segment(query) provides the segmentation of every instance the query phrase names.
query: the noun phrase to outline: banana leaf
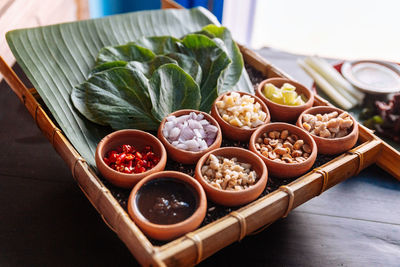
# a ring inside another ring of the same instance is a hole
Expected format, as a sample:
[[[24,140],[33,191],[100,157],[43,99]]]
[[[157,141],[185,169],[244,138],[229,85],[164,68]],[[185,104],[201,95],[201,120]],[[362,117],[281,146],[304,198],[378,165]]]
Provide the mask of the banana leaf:
[[[216,18],[204,8],[195,8],[186,10],[178,10],[174,9],[136,12],[97,19],[26,29],[15,30],[7,33],[6,38],[11,49],[18,62],[40,95],[66,136],[75,148],[90,165],[95,168],[94,156],[97,144],[111,129],[107,127],[97,125],[83,117],[74,107],[70,98],[70,94],[73,88],[88,79],[91,70],[95,64],[96,56],[102,47],[121,45],[141,39],[146,36],[182,36],[191,32],[199,31],[208,24],[219,24]],[[235,87],[252,89],[247,73],[243,71],[241,78]]]

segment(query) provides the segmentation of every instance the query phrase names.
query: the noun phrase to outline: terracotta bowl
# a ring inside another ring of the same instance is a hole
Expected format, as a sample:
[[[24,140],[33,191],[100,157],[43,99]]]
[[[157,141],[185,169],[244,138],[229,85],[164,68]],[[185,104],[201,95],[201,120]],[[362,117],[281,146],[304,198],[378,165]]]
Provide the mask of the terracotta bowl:
[[[282,78],[272,78],[264,80],[260,83],[256,91],[256,95],[266,103],[270,112],[272,121],[289,122],[295,122],[300,114],[305,110],[309,108],[313,105],[314,99],[314,95],[312,91],[306,87],[301,84],[291,80]],[[266,83],[271,83],[280,89],[284,83],[288,83],[294,85],[298,94],[303,94],[308,99],[306,103],[302,105],[296,106],[292,106],[280,104],[274,102],[268,99],[263,93],[263,88]]]
[[[232,140],[241,141],[248,141],[252,133],[258,128],[248,129],[242,129],[238,127],[231,125],[224,120],[221,117],[216,106],[216,102],[221,100],[225,95],[228,95],[232,92],[228,92],[219,96],[214,102],[211,109],[211,116],[215,118],[215,119],[219,124],[222,130],[223,135],[227,138]],[[269,124],[270,120],[270,114],[267,106],[261,99],[254,95],[248,93],[242,92],[236,92],[242,95],[248,95],[254,98],[256,102],[260,104],[262,109],[267,115],[264,122]]]
[[[141,229],[145,234],[152,238],[159,240],[170,240],[178,237],[188,232],[195,230],[201,223],[205,217],[207,206],[207,202],[206,195],[201,185],[193,178],[183,173],[174,171],[162,171],[151,175],[140,181],[133,189],[129,197],[128,204],[128,213],[133,220]],[[196,194],[197,204],[197,208],[193,214],[188,218],[178,223],[165,225],[151,223],[142,215],[137,206],[137,194],[141,187],[148,182],[154,180],[161,178],[175,179],[186,184],[193,189]]]
[[[163,144],[167,150],[169,157],[178,162],[185,164],[194,164],[207,152],[220,147],[222,142],[222,134],[221,129],[219,125],[215,119],[208,114],[197,110],[186,109],[184,110],[180,110],[172,113],[163,119],[159,127],[158,132],[158,138]],[[177,148],[170,143],[164,136],[162,133],[162,129],[163,129],[166,122],[166,118],[172,115],[178,117],[184,115],[190,114],[192,112],[199,113],[203,114],[205,119],[218,128],[218,132],[215,140],[213,144],[212,144],[206,149],[202,151],[196,152],[188,151]]]
[[[272,123],[262,126],[254,132],[250,140],[249,149],[258,155],[265,163],[268,169],[271,176],[279,178],[290,178],[297,177],[307,172],[313,165],[316,159],[317,155],[317,146],[315,142],[309,133],[303,129],[293,125],[286,123]],[[312,151],[308,159],[300,163],[288,163],[276,162],[264,156],[257,150],[255,146],[257,138],[261,137],[265,132],[270,132],[275,130],[281,131],[284,130],[288,130],[290,133],[295,134],[307,144],[311,146]]]
[[[336,138],[325,138],[321,137],[311,134],[312,137],[315,141],[318,147],[318,153],[322,154],[331,155],[339,154],[344,152],[352,148],[356,143],[358,139],[359,130],[357,121],[350,115],[350,116],[353,121],[353,125],[350,133],[344,137]],[[336,111],[340,114],[344,112],[344,111],[335,107],[329,106],[317,106],[306,110],[299,116],[297,123],[298,126],[302,128],[303,121],[302,118],[304,114],[311,114],[315,115],[319,113],[322,114],[328,113]]]
[[[263,191],[266,185],[268,178],[268,172],[266,167],[262,160],[254,153],[246,149],[234,147],[224,147],[209,152],[202,157],[198,162],[195,169],[195,177],[203,187],[209,199],[218,204],[226,206],[239,206],[250,202],[256,199]],[[250,163],[260,179],[252,186],[246,189],[238,191],[230,191],[219,189],[214,187],[205,180],[204,179],[201,173],[201,169],[211,153],[217,156],[223,156],[229,158],[236,157],[240,163],[241,162]]]
[[[150,174],[164,170],[167,159],[167,154],[165,149],[161,142],[154,136],[146,132],[138,130],[126,129],[128,130],[120,130],[112,133],[104,137],[99,143],[96,150],[95,157],[96,165],[99,171],[103,176],[106,179],[115,186],[127,188],[131,188],[142,179]],[[103,159],[107,152],[124,144],[134,145],[138,150],[142,150],[147,145],[151,145],[154,152],[160,159],[159,163],[151,169],[145,172],[137,174],[128,174],[116,171],[106,164]]]

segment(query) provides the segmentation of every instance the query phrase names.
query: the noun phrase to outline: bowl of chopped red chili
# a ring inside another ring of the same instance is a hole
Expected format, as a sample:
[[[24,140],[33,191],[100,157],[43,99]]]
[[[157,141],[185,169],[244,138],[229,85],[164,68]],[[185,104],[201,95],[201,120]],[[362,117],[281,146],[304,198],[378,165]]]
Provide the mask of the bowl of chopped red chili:
[[[104,137],[98,144],[95,157],[97,167],[102,176],[115,186],[126,188],[132,188],[138,182],[145,177],[156,172],[163,171],[165,167],[167,159],[167,153],[162,143],[153,135],[143,131],[127,129],[114,132]]]

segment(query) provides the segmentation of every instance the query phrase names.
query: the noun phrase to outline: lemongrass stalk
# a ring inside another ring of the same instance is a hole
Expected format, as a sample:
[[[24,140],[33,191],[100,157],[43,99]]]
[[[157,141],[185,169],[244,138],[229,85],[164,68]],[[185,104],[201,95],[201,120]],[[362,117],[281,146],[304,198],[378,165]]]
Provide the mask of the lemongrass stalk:
[[[330,83],[334,86],[338,88],[342,88],[350,94],[355,98],[356,98],[359,103],[362,103],[365,94],[358,90],[349,83],[335,68],[322,58],[316,57],[309,57],[305,59],[305,62],[321,75]]]
[[[305,65],[306,64],[319,74],[329,83],[345,98],[354,106],[355,106],[361,103],[347,91],[343,88],[342,87],[332,83],[331,80],[327,79],[326,76],[322,70],[318,68],[318,66],[313,62],[313,58],[308,58],[304,59],[304,61]]]
[[[354,105],[351,103],[344,97],[331,85],[319,74],[313,69],[307,65],[304,61],[300,60],[296,61],[300,67],[309,75],[313,78],[316,83],[324,92],[327,95],[339,106],[343,109],[347,110],[351,109]]]

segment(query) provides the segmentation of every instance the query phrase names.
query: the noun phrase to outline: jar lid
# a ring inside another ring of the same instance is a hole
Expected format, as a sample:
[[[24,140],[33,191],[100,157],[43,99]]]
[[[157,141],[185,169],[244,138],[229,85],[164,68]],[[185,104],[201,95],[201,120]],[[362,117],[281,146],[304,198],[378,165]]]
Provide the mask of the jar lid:
[[[342,66],[341,71],[343,76],[352,84],[356,87],[365,92],[375,94],[383,94],[399,92],[400,90],[400,67],[396,64],[388,62],[381,61],[367,60],[357,61],[345,62]]]

